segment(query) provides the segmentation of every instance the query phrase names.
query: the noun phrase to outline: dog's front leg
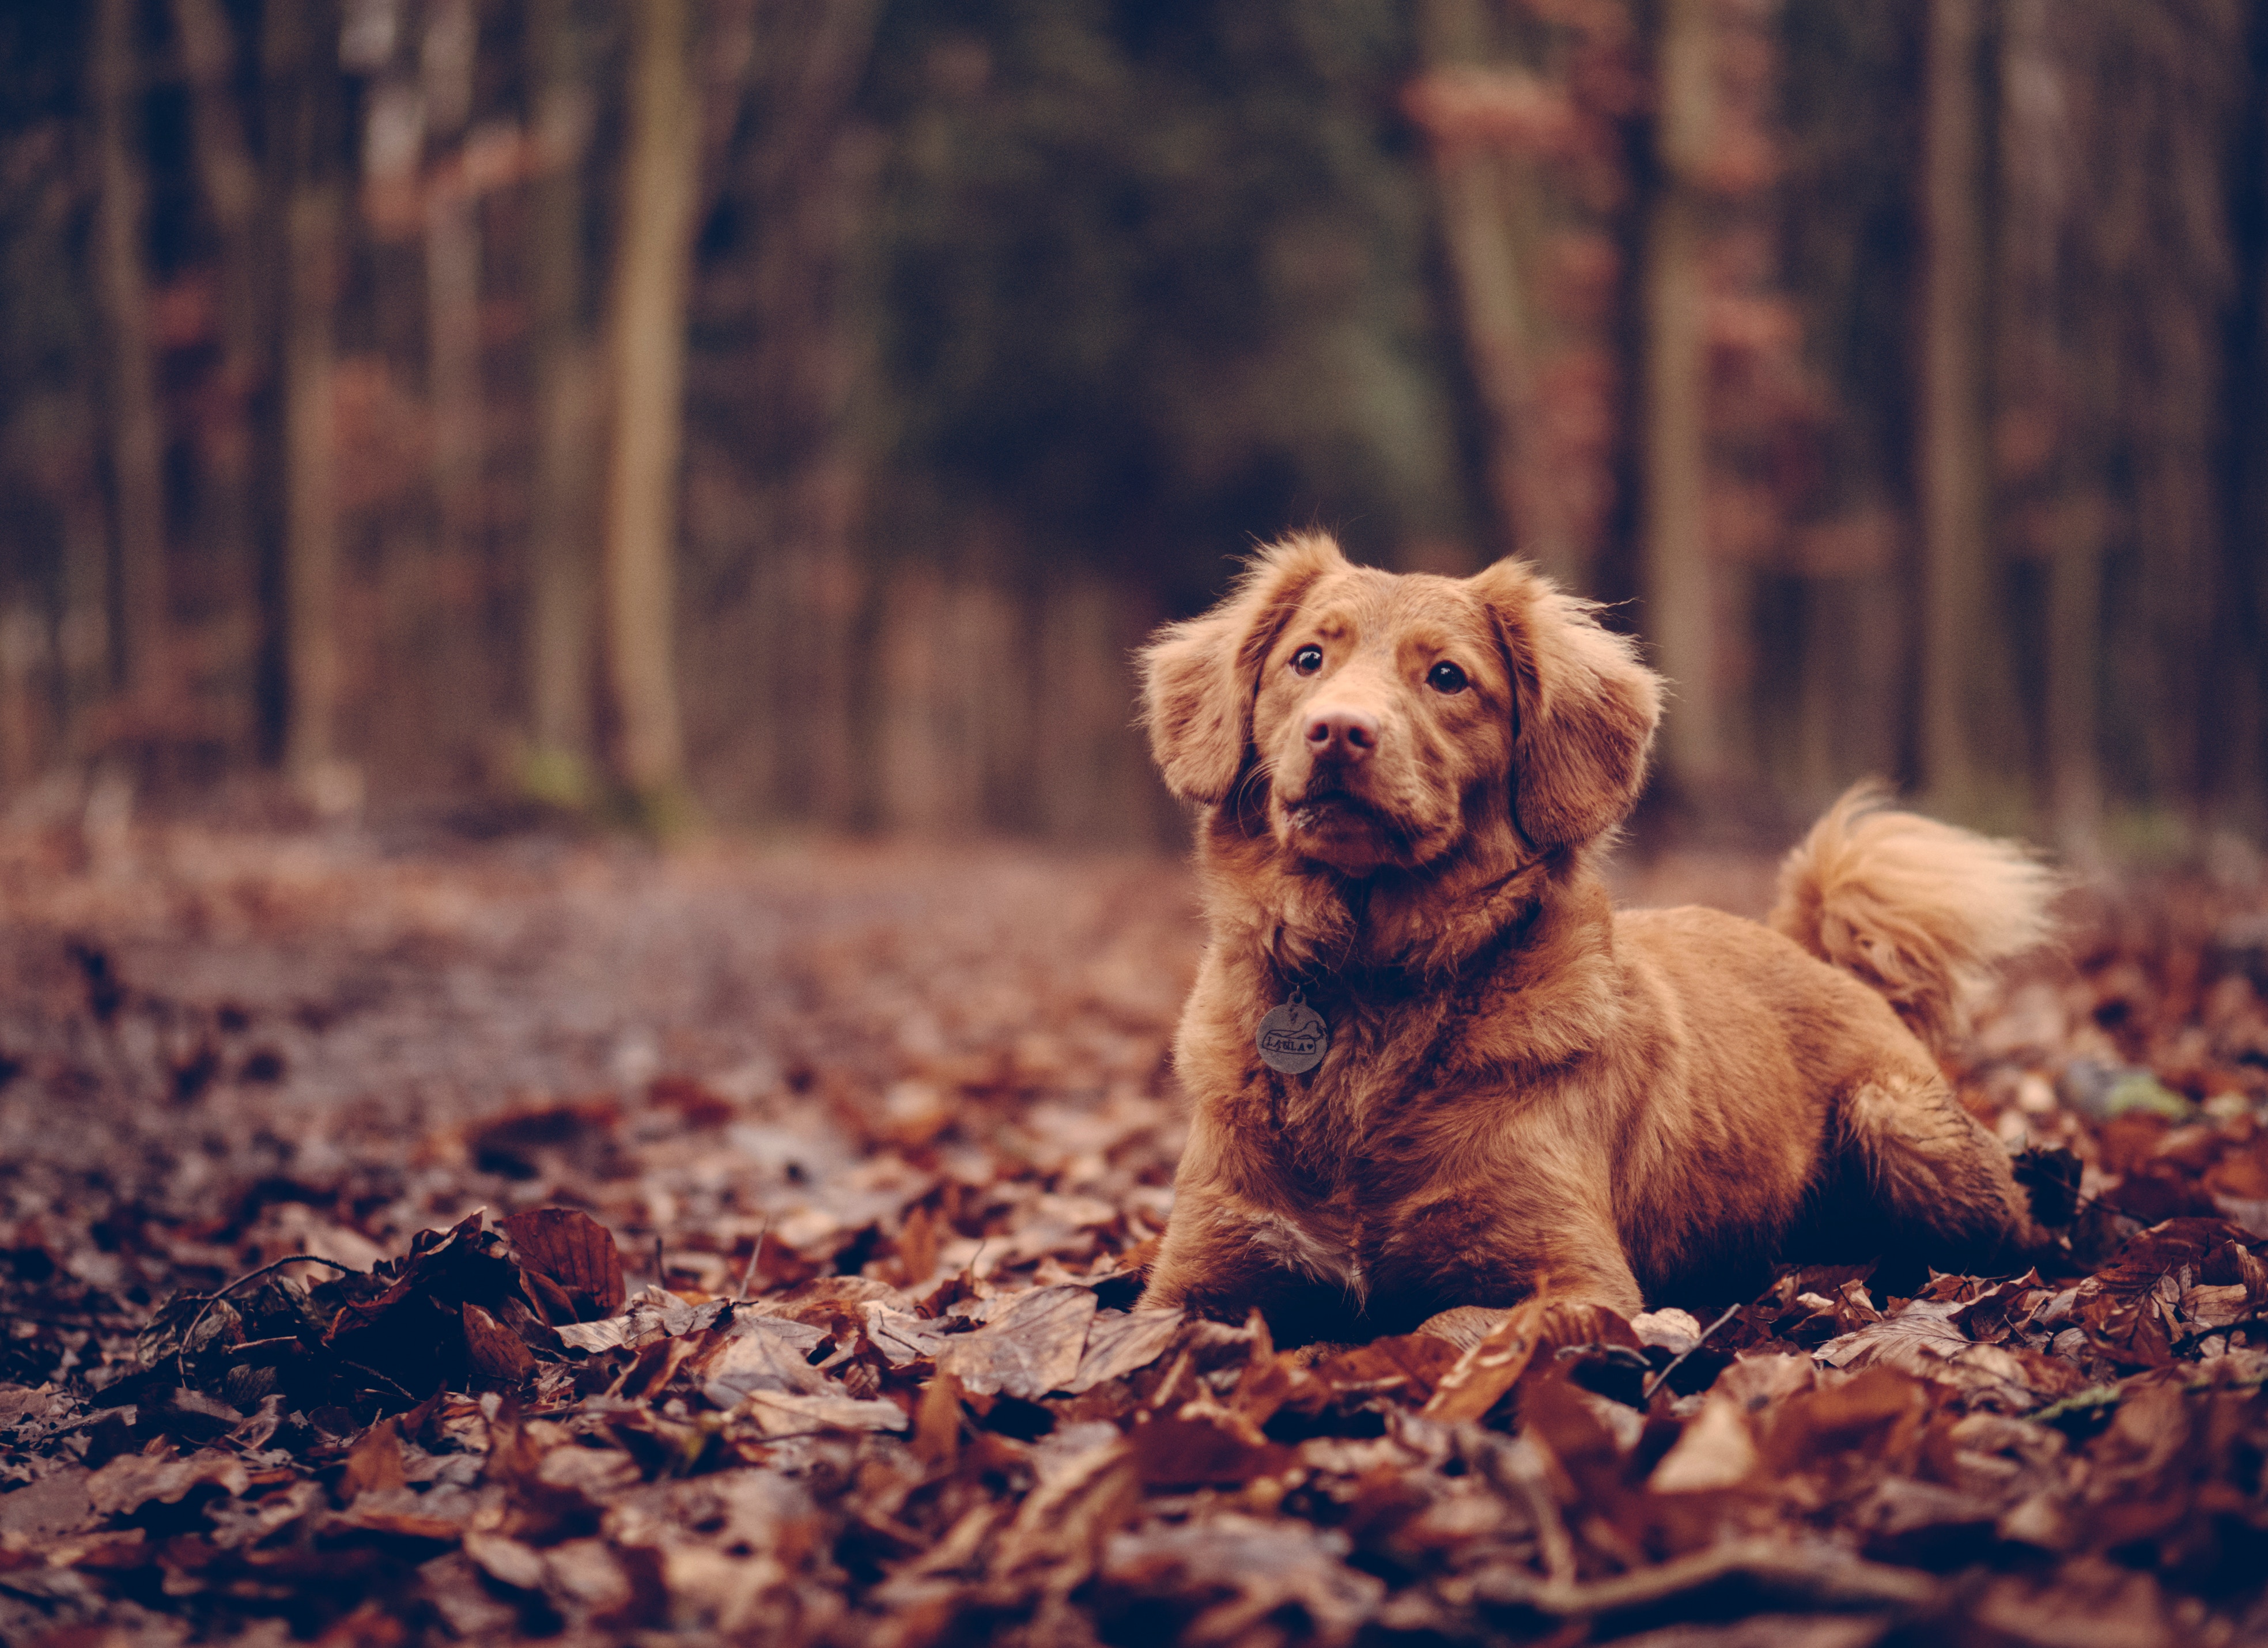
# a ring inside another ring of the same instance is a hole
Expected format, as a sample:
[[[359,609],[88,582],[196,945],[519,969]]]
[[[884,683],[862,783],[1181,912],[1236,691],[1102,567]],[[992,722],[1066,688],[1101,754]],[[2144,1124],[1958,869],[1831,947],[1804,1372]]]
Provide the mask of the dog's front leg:
[[[1140,1303],[1142,1308],[1181,1308],[1224,1320],[1241,1321],[1256,1306],[1288,1324],[1312,1315],[1329,1300],[1347,1305],[1348,1281],[1326,1248],[1295,1219],[1256,1206],[1218,1187],[1178,1186],[1176,1201]]]
[[[1629,1318],[1643,1309],[1643,1296],[1612,1218],[1579,1205],[1530,1206],[1517,1217],[1462,1239],[1450,1250],[1458,1255],[1436,1284],[1436,1296],[1498,1301],[1452,1306],[1429,1317],[1415,1329],[1468,1349],[1498,1326],[1519,1295],[1560,1304],[1599,1306]],[[1453,1217],[1445,1211],[1435,1216],[1445,1225]]]

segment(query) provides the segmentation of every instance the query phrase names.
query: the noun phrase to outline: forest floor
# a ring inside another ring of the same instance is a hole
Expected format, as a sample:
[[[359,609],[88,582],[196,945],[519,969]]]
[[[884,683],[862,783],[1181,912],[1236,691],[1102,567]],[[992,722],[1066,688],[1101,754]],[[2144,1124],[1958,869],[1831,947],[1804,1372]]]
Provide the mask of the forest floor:
[[[1265,1332],[1134,1309],[1182,1137],[1167,1048],[1199,943],[1189,878],[1173,864],[983,850],[704,848],[666,857],[593,841],[113,827],[0,832],[0,1631],[7,1643],[741,1640],[780,1644],[1478,1643],[2169,1644],[2268,1640],[2268,888],[2248,872],[2083,890],[2062,953],[2013,978],[1958,1063],[1963,1095],[2071,1218],[2066,1274],[1993,1278],[1793,1269],[1756,1300],[1666,1299],[1638,1321],[1544,1313],[1476,1359],[1411,1338],[1315,1358],[1272,1347]],[[1759,914],[1770,864],[1685,856],[1624,872],[1630,902],[1701,900]]]

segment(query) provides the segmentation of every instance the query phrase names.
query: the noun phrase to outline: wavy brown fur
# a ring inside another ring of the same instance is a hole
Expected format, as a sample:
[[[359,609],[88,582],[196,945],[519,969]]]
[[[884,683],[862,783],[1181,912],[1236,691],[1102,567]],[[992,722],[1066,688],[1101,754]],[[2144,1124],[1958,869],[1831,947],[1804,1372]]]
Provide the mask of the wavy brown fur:
[[[2052,928],[2047,910],[2058,887],[2054,874],[2016,843],[1986,837],[1891,806],[1888,791],[1869,781],[1848,791],[1783,860],[1770,925],[1821,959],[1852,973],[1883,996],[1924,1042],[1938,1052],[1967,1029],[1970,1011],[1999,964],[2042,943]]]

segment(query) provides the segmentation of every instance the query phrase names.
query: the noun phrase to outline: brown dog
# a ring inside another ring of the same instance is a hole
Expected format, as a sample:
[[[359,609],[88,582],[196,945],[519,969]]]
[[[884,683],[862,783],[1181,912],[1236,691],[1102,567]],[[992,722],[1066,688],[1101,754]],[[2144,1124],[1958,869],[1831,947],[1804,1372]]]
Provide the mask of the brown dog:
[[[1632,1312],[1664,1291],[1733,1284],[1807,1229],[1874,1215],[1862,1240],[1908,1241],[1932,1256],[1986,1256],[2041,1242],[2002,1148],[1960,1107],[1934,1057],[1992,965],[2042,936],[2050,876],[2014,848],[1846,796],[1788,859],[1771,930],[1706,909],[1613,912],[1595,860],[1638,795],[1660,705],[1660,681],[1580,603],[1516,560],[1461,580],[1353,567],[1328,538],[1307,534],[1270,548],[1211,614],[1165,629],[1143,657],[1148,732],[1169,788],[1202,806],[1198,860],[1211,942],[1176,1039],[1177,1068],[1194,1108],[1174,1210],[1143,1301],[1239,1318],[1255,1304],[1291,1339],[1405,1331],[1452,1307],[1506,1306],[1538,1293]]]

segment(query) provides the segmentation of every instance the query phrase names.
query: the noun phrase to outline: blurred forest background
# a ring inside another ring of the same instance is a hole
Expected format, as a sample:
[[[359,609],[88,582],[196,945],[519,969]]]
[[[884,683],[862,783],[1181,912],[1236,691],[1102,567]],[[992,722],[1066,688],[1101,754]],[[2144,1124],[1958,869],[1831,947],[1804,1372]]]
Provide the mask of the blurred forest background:
[[[480,797],[789,832],[1012,833],[1064,842],[1151,846],[1180,830],[1131,728],[1130,651],[1153,623],[1205,606],[1255,540],[1319,523],[1381,565],[1462,571],[1518,550],[1614,608],[1678,684],[1656,791],[1660,816],[1778,828],[1861,773],[1885,773],[1949,813],[2092,849],[2176,850],[2268,823],[2268,6],[2240,0],[127,0],[0,9],[0,808],[97,807],[264,789],[326,814]]]

